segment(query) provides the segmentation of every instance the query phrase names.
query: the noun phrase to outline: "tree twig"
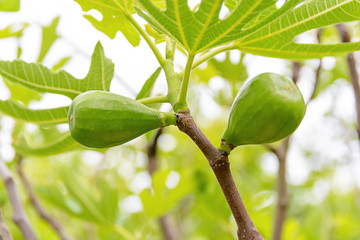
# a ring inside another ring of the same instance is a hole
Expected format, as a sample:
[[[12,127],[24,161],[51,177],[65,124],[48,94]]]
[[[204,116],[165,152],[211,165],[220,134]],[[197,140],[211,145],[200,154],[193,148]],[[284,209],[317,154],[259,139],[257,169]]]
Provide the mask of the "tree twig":
[[[319,64],[316,70],[315,77],[315,81],[313,89],[311,93],[310,97],[306,103],[307,106],[316,96],[316,91],[320,80],[320,76],[322,68],[323,61],[321,60],[323,59],[319,59]]]
[[[6,186],[9,196],[10,200],[13,210],[13,221],[17,224],[21,231],[23,236],[24,236],[24,239],[29,240],[36,240],[37,238],[34,231],[29,222],[24,211],[16,185],[11,173],[7,166],[1,158],[0,160],[0,174]]]
[[[163,131],[163,128],[160,128],[157,132],[151,143],[149,144],[147,148],[148,164],[148,170],[151,176],[157,169],[157,142]],[[171,223],[169,218],[168,215],[164,214],[164,215],[158,218],[164,237],[165,240],[178,240],[179,236],[178,232]]]
[[[30,183],[24,173],[22,169],[22,160],[23,160],[22,156],[18,155],[17,156],[18,162],[17,171],[20,177],[20,178],[24,185],[26,189],[28,195],[33,206],[38,213],[40,217],[50,224],[50,225],[57,233],[62,240],[68,240],[69,238],[65,235],[60,226],[51,216],[47,214],[38,201],[32,189],[32,187]]]
[[[281,240],[282,236],[282,231],[284,223],[286,218],[286,214],[289,203],[289,199],[287,191],[286,170],[287,153],[289,146],[290,136],[283,140],[281,146],[278,148],[274,148],[269,145],[266,145],[269,150],[274,153],[278,160],[279,165],[278,174],[277,200],[274,225],[273,234],[273,240]],[[320,75],[322,67],[322,59],[320,59],[320,63],[316,70],[316,74],[314,86],[310,97],[306,104],[308,104],[314,98],[320,78]],[[301,66],[299,62],[293,62],[293,72],[292,81],[297,84],[299,77]],[[320,44],[321,41],[321,37],[323,30],[319,29],[317,32],[317,39]]]
[[[165,214],[159,218],[159,221],[163,232],[164,238],[166,240],[175,240],[179,239],[175,229],[174,226],[175,225],[172,225],[168,215],[166,214]]]
[[[277,199],[274,227],[273,236],[273,240],[280,240],[282,235],[283,224],[285,220],[289,200],[288,199],[287,187],[286,174],[286,158],[288,150],[289,142],[290,137],[286,137],[282,142],[281,146],[278,148],[269,148],[275,154],[277,158],[279,163],[278,176]]]
[[[192,139],[200,149],[207,159],[217,179],[226,199],[238,227],[237,235],[239,240],[263,240],[263,238],[254,225],[247,211],[238,191],[230,170],[230,163],[228,159],[228,155],[226,153],[219,150],[215,147],[198,127],[190,114],[190,110],[186,110],[178,112],[178,128]]]
[[[347,56],[348,67],[350,72],[350,76],[354,93],[356,107],[357,123],[357,136],[360,141],[360,93],[359,78],[359,74],[357,70],[354,55],[353,53],[349,53]],[[349,33],[345,24],[338,24],[337,27],[340,35],[343,42],[349,42],[351,41],[351,37]],[[356,199],[359,206],[360,206],[360,191],[358,187],[355,189],[355,193],[357,197]]]
[[[4,220],[2,215],[1,208],[0,209],[0,239],[3,240],[13,240],[12,236]]]
[[[315,75],[315,81],[313,89],[309,99],[308,100],[306,104],[309,104],[316,96],[316,91],[318,87],[320,81],[320,77],[322,69],[323,61],[321,57],[319,60],[319,64],[316,70]],[[317,32],[317,40],[320,45],[322,37],[323,29],[324,28],[319,28]]]
[[[299,78],[301,67],[301,66],[300,62],[296,62],[298,61],[294,62],[293,63],[293,71],[292,80],[296,85]]]
[[[357,129],[358,137],[360,140],[360,94],[359,77],[358,70],[357,72],[355,59],[353,53],[349,53],[347,56],[348,67],[350,72],[350,76],[354,93],[356,107],[357,121]],[[340,35],[343,42],[351,42],[351,38],[349,33],[345,24],[338,24],[337,27]]]
[[[160,128],[157,132],[151,143],[149,144],[147,148],[148,164],[148,170],[151,176],[156,170],[157,168],[157,144],[158,140],[161,135],[163,131],[163,128]]]

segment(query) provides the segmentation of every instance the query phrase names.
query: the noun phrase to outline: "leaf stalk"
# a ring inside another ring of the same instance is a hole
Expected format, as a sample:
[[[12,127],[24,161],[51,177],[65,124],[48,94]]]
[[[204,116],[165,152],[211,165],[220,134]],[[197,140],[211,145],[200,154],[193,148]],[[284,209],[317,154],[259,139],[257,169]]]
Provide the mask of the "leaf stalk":
[[[154,96],[156,97],[151,97],[139,99],[137,101],[141,103],[146,105],[150,104],[159,103],[165,103],[169,102],[168,97],[166,96]]]
[[[198,67],[198,66],[212,58],[218,54],[226,51],[238,49],[238,47],[234,44],[228,44],[230,45],[225,45],[217,48],[214,50],[208,52],[202,55],[197,59],[194,62],[192,68],[194,69]]]
[[[194,61],[195,55],[193,54],[189,54],[185,68],[183,78],[182,80],[180,93],[179,98],[177,103],[178,109],[179,110],[184,110],[188,109],[187,103],[186,100],[187,94],[190,78],[192,67]]]
[[[176,42],[171,40],[172,39],[167,38],[166,41],[166,59],[172,62],[174,61],[174,56],[176,48]]]

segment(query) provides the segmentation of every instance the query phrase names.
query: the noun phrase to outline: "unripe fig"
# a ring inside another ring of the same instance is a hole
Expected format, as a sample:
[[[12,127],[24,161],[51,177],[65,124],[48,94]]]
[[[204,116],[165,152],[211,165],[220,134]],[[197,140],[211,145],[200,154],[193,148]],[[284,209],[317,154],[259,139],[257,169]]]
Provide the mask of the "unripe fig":
[[[286,137],[295,131],[301,122],[305,114],[306,108],[302,94],[294,83],[289,79],[281,75],[273,73],[263,73],[246,82],[240,90],[231,108],[230,115],[227,127],[223,135],[222,143],[219,149],[229,153],[235,146],[250,144],[261,144],[274,142]]]
[[[71,135],[78,142],[86,146],[96,148],[104,148],[119,145],[129,141],[149,131],[165,126],[172,125],[176,125],[176,117],[174,113],[164,113],[148,107],[141,103],[132,99],[112,93],[103,91],[88,91],[77,96],[73,101],[69,110],[68,118]]]

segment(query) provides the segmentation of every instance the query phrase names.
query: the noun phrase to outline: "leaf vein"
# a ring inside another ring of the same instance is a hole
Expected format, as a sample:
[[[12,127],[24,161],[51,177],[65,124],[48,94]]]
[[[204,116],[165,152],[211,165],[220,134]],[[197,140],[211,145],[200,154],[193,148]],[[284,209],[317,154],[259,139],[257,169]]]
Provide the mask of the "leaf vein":
[[[204,49],[205,49],[212,45],[214,43],[218,41],[224,37],[235,28],[236,28],[238,24],[250,14],[261,2],[262,1],[257,1],[251,8],[247,9],[248,11],[243,14],[234,24],[219,35],[218,36],[203,47],[201,48]]]
[[[310,21],[320,16],[325,15],[329,12],[333,11],[333,10],[342,6],[353,0],[348,0],[339,4],[325,10],[326,11],[321,11],[316,14],[310,18],[302,18],[304,19],[291,25],[287,27],[283,28],[281,28],[277,31],[273,31],[271,32],[267,35],[263,35],[262,37],[254,38],[248,41],[241,42],[242,44],[247,45],[255,42],[259,42],[261,40],[268,38],[272,36],[278,35],[291,29],[302,24],[305,24]],[[310,16],[312,16],[311,15],[308,9],[309,9],[307,5],[307,10]],[[256,31],[257,33],[260,29],[257,31]],[[324,1],[325,3],[327,2],[325,1]]]

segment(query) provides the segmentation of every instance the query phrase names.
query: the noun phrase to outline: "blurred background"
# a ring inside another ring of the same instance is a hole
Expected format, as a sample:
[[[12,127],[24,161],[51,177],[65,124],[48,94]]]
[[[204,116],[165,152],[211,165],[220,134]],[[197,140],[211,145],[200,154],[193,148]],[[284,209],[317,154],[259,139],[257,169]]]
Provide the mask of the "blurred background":
[[[192,75],[189,97],[190,107],[195,120],[214,145],[218,146],[226,124],[232,102],[238,90],[245,80],[263,72],[276,72],[297,80],[298,85],[308,103],[306,116],[300,126],[290,139],[285,149],[287,153],[284,162],[274,154],[285,148],[282,142],[267,146],[246,146],[235,149],[230,156],[231,166],[237,186],[254,223],[265,239],[271,239],[273,232],[278,195],[279,164],[286,162],[287,198],[287,212],[283,228],[283,239],[332,240],[360,240],[360,152],[354,95],[347,64],[346,56],[333,57],[297,62],[262,57],[232,51],[220,54],[194,71]],[[163,239],[165,222],[169,223],[171,231],[180,239],[235,239],[236,225],[215,178],[206,160],[190,139],[174,127],[168,127],[160,133],[153,131],[126,144],[102,151],[78,148],[56,155],[39,154],[30,151],[21,155],[21,160],[12,146],[16,122],[11,118],[0,113],[0,157],[8,165],[18,186],[23,204],[30,221],[40,239],[61,239],[60,235],[37,212],[29,194],[29,190],[50,216],[57,221],[67,239]],[[69,0],[22,0],[20,10],[16,12],[0,12],[0,60],[12,61],[18,58],[27,62],[38,62],[51,69],[63,69],[79,79],[87,74],[95,44],[100,41],[107,57],[115,63],[115,76],[111,84],[111,91],[134,99],[145,81],[159,67],[155,58],[143,39],[138,47],[133,47],[120,32],[112,39],[95,29],[84,16],[101,20],[101,14],[94,10],[84,13],[76,2]],[[70,105],[71,99],[55,94],[39,94],[8,82],[0,77],[0,100],[14,99],[34,109],[43,109]],[[21,131],[28,144],[36,148],[68,130],[67,124],[61,124],[55,127],[41,128],[33,124],[22,124]],[[327,43],[342,42],[335,25],[320,30],[309,31],[297,37],[296,41],[306,43]],[[0,182],[0,204],[3,217],[15,239],[23,239],[21,233],[12,221],[12,211],[5,185]],[[156,172],[149,172],[149,149],[157,139]],[[161,72],[153,90],[152,95],[166,94],[165,74]],[[354,41],[360,41],[360,23],[347,23],[348,30]],[[184,67],[186,58],[180,51],[175,56],[178,71]],[[171,105],[163,104],[160,109],[168,112]],[[360,56],[358,52],[354,54],[356,61],[360,64]],[[157,46],[164,52],[165,44],[161,43]],[[195,6],[198,1],[189,1],[189,5]],[[142,24],[146,24],[141,18],[135,17]],[[25,174],[27,181],[20,177]]]

